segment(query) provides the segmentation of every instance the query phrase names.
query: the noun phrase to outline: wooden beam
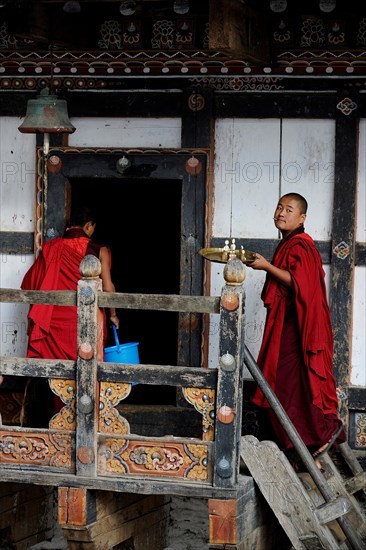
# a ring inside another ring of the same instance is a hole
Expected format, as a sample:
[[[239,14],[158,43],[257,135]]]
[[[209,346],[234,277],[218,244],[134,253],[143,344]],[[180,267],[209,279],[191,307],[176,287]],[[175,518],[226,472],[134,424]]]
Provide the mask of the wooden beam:
[[[132,93],[129,90],[125,91],[112,92],[96,90],[95,91],[79,92],[68,91],[65,95],[68,105],[68,112],[70,117],[77,116],[98,117],[102,116],[119,117],[171,117],[180,118],[182,107],[182,94],[179,90],[153,91],[150,92],[142,91]]]
[[[354,387],[349,387],[347,391],[348,397],[348,408],[356,411],[360,411],[365,412],[366,410],[366,388]]]
[[[166,311],[175,311],[201,313],[219,313],[220,303],[220,297],[191,296],[171,295],[108,293],[99,291],[98,294],[98,305],[101,307],[114,307],[128,309],[155,310]],[[30,304],[35,303],[42,304],[65,305],[76,305],[76,291],[26,291],[18,289],[14,289],[0,288],[0,303],[17,303]]]
[[[0,253],[6,255],[6,254],[13,255],[15,254],[20,255],[29,255],[33,254],[34,250],[34,232],[16,232],[0,231]]]
[[[20,376],[46,378],[52,378],[75,379],[76,366],[76,362],[71,360],[43,359],[20,358],[10,357],[0,357],[0,368],[1,374],[9,376]]]
[[[128,383],[137,382],[142,384],[157,385],[169,385],[181,387],[215,388],[217,381],[217,369],[207,369],[199,367],[181,367],[165,365],[164,366],[148,365],[128,365],[108,363],[100,363],[98,366],[98,381],[121,382]]]
[[[351,364],[351,348],[353,301],[353,283],[355,256],[355,229],[356,211],[358,136],[358,121],[355,115],[346,116],[339,111],[336,120],[335,165],[335,173],[332,228],[332,251],[330,293],[330,306],[333,324],[334,342],[334,370],[337,386],[343,389],[347,389]],[[347,407],[342,401],[341,415],[345,421],[347,413]],[[337,103],[344,97],[338,97]]]
[[[192,88],[184,91],[182,105],[182,135],[181,146],[192,148],[209,148],[211,144],[211,135],[213,100],[213,90],[209,88]]]
[[[39,470],[31,469],[19,471],[19,468],[9,468],[1,466],[1,482],[28,483],[38,485],[61,487],[76,487],[125,493],[152,494],[186,496],[201,498],[221,498],[225,499],[238,498],[241,493],[241,488],[237,486],[229,488],[220,487],[215,487],[207,483],[191,482],[185,480],[179,483],[175,480],[171,481],[165,477],[163,480],[150,479],[139,477],[134,478],[125,476],[121,476],[113,478],[103,477],[97,477],[77,476],[73,473],[49,471],[45,469]],[[187,443],[192,443],[192,439],[186,439]]]
[[[333,119],[336,115],[336,91],[327,91],[323,93],[318,92],[310,92],[306,93],[294,91],[291,94],[278,92],[264,93],[258,93],[236,92],[235,94],[226,92],[219,92],[215,93],[215,105],[214,109],[216,118],[229,118],[233,117],[248,118],[280,118],[284,117],[293,118],[320,118]]]

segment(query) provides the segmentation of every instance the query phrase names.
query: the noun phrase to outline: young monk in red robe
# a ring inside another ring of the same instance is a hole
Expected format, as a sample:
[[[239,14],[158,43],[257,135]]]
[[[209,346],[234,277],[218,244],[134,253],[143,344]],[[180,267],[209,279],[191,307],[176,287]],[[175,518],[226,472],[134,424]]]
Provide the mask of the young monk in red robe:
[[[22,290],[77,290],[77,285],[81,277],[79,269],[81,260],[88,254],[96,256],[101,262],[101,269],[102,289],[107,292],[115,292],[115,287],[111,278],[109,249],[90,240],[96,226],[95,217],[89,209],[85,207],[76,212],[71,223],[71,227],[66,230],[62,238],[57,238],[44,243],[42,250],[34,263],[25,275],[21,285]],[[32,304],[28,314],[28,342],[27,357],[53,359],[64,359],[77,360],[77,306],[58,306],[38,304]],[[118,328],[119,322],[115,309],[110,309],[109,316],[110,321]],[[57,410],[63,405],[59,401]],[[104,328],[104,338],[106,332]]]
[[[271,263],[257,253],[257,259],[250,265],[253,269],[264,270],[267,274],[262,293],[262,299],[267,310],[267,314],[262,344],[257,361],[269,383],[301,437],[315,459],[335,442],[345,441],[345,433],[337,411],[338,403],[335,381],[332,368],[333,340],[330,312],[327,300],[321,256],[315,246],[313,240],[304,230],[304,222],[306,218],[307,201],[298,193],[290,193],[280,198],[274,214],[275,225],[283,235]],[[268,417],[281,449],[287,451],[293,447],[271,408]],[[257,388],[252,402],[261,407],[270,407],[261,390]]]

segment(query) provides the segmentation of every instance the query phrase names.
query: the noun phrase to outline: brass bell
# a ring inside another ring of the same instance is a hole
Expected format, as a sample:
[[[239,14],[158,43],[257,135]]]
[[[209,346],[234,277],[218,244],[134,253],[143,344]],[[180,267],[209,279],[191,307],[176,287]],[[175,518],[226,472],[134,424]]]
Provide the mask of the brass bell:
[[[30,99],[27,103],[27,109],[25,118],[23,122],[17,129],[23,133],[73,133],[76,129],[71,123],[68,116],[67,107],[67,101],[58,99],[56,95],[50,94],[48,88],[44,88],[36,99]]]

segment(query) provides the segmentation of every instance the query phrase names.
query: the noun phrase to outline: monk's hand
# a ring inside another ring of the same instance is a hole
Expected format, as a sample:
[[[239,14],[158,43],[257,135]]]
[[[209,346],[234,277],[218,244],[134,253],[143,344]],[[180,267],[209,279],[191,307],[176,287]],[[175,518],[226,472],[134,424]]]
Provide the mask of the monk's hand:
[[[118,330],[119,326],[119,319],[116,314],[112,314],[114,315],[110,315],[109,320],[110,318],[111,323],[115,325]]]
[[[255,253],[255,259],[254,261],[247,264],[250,267],[256,270],[266,270],[268,266],[269,262],[260,254],[259,253]]]
[[[2,375],[0,375],[0,384],[4,383],[3,382],[3,378],[4,379]]]

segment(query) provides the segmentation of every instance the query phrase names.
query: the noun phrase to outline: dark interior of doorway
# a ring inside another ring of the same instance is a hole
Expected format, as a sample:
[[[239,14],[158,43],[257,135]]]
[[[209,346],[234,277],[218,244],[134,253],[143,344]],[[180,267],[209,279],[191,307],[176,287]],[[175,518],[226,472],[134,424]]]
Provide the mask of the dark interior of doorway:
[[[74,178],[70,180],[71,211],[82,204],[96,208],[98,215],[97,225],[93,238],[97,241],[110,247],[112,256],[112,277],[117,292],[151,294],[179,294],[180,278],[181,203],[182,186],[180,180],[125,179],[99,178]],[[140,362],[146,364],[177,365],[178,313],[143,310],[118,309],[117,314],[120,320],[119,339],[120,343],[139,342],[139,350]],[[139,385],[133,386],[130,396],[123,403],[135,403],[172,405],[176,403],[176,391],[174,387]],[[109,327],[107,346],[115,346],[112,330]]]

